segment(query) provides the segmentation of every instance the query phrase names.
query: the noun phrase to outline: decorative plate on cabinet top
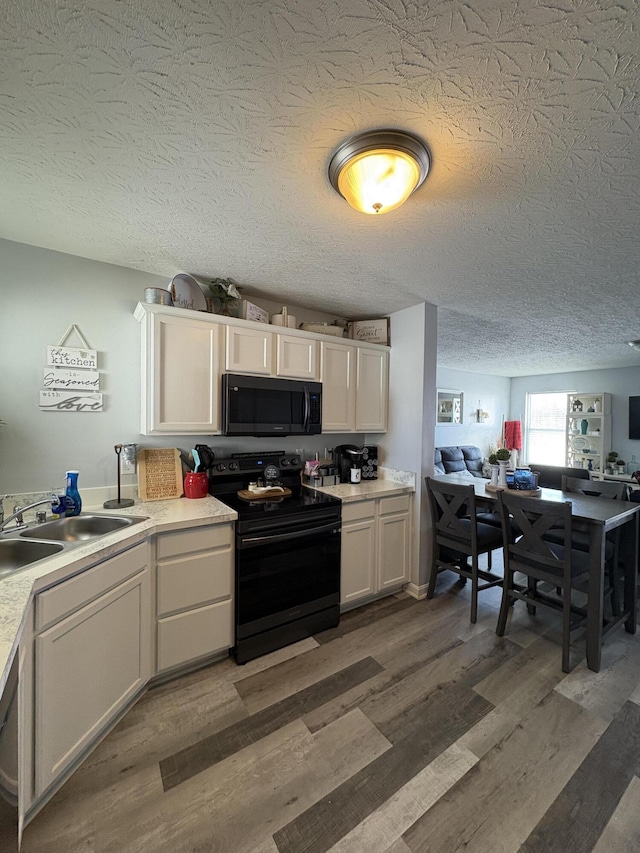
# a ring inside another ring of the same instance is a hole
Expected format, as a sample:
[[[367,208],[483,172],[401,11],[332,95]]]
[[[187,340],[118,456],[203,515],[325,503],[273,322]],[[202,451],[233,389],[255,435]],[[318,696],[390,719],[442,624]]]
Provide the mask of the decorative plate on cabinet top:
[[[181,273],[174,276],[171,281],[169,289],[172,297],[174,306],[176,307],[199,311],[207,311],[206,299],[196,279],[190,275],[185,273]]]

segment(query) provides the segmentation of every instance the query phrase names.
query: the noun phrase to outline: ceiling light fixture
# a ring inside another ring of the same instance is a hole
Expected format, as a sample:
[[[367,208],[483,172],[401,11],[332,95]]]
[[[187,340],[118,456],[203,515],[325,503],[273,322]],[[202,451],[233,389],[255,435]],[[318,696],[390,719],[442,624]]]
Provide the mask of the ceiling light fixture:
[[[628,345],[637,350],[640,350],[640,339],[636,339],[638,340],[627,341]]]
[[[353,137],[341,145],[332,156],[328,169],[329,179],[333,187],[354,209],[367,214],[386,213],[400,206],[425,181],[430,165],[430,155],[426,144],[414,134],[396,130],[378,130],[364,132]]]

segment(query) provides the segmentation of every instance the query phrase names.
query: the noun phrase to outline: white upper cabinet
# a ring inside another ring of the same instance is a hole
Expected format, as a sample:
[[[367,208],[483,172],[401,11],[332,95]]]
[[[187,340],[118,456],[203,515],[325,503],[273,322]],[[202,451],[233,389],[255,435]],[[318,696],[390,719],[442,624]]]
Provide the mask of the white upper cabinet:
[[[321,346],[321,377],[323,391],[322,408],[322,433],[346,433],[355,432],[356,383],[356,347],[336,342],[322,341]]]
[[[227,325],[226,368],[228,372],[235,373],[265,375],[269,376],[272,372],[273,333],[264,328],[260,328],[260,324],[256,324],[257,328],[250,328]]]
[[[360,432],[386,432],[387,428],[389,355],[387,350],[358,347],[357,352],[356,385],[356,414],[355,431]]]
[[[153,313],[143,310],[135,314],[142,324],[142,358],[141,433],[145,435],[160,434],[185,435],[220,433],[220,393],[221,337],[224,327],[200,320],[195,312],[193,318],[165,313]]]
[[[276,375],[280,377],[316,380],[318,376],[318,341],[299,336],[276,334]]]
[[[142,327],[142,393],[141,434],[146,435],[160,434],[181,435],[213,435],[221,433],[221,376],[223,372],[316,381],[323,383],[323,433],[387,432],[389,347],[338,341],[316,334],[292,329],[285,333],[265,324],[157,305],[139,304],[134,312]]]

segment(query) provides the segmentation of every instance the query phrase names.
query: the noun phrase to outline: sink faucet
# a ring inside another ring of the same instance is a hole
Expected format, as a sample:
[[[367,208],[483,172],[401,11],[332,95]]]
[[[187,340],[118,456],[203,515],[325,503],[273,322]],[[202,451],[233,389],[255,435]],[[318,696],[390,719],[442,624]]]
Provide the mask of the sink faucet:
[[[56,504],[56,500],[53,496],[48,498],[40,500],[26,506],[22,507],[18,505],[14,506],[13,513],[5,519],[3,510],[1,507],[2,502],[0,500],[0,533],[7,532],[5,529],[7,524],[15,519],[17,523],[13,529],[23,528],[27,526],[23,520],[23,513],[39,506],[47,504],[53,508]]]

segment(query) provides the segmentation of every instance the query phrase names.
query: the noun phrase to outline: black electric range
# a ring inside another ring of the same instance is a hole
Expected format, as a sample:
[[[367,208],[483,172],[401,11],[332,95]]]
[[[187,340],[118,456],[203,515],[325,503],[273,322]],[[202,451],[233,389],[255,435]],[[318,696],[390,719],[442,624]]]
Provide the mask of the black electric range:
[[[263,453],[233,453],[229,458],[217,460],[209,471],[209,492],[238,513],[239,519],[243,521],[269,514],[289,515],[315,511],[319,505],[330,506],[339,506],[341,500],[319,492],[302,488],[300,476],[304,465],[299,456],[294,454],[287,454],[283,451],[271,451]],[[272,481],[290,490],[292,494],[286,497],[257,498],[252,502],[238,496],[237,492],[246,489],[249,482],[259,480]]]
[[[239,664],[335,625],[339,623],[341,502],[337,498],[303,488],[300,477],[303,464],[299,456],[281,451],[259,453],[238,453],[216,461],[209,472],[209,492],[238,513],[235,542],[235,639],[234,654]],[[238,496],[237,492],[257,480],[280,485],[291,491],[291,495],[247,500]]]

